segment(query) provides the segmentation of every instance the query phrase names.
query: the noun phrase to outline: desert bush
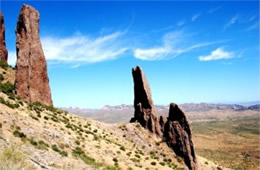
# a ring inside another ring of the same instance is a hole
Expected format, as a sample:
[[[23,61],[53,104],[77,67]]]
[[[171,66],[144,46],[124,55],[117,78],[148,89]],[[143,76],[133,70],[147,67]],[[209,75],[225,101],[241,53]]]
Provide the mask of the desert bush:
[[[77,140],[76,139],[75,144],[80,145],[80,141]]]
[[[0,67],[4,69],[5,70],[7,70],[8,66],[7,62],[3,60],[0,60]]]
[[[89,165],[94,166],[96,168],[98,168],[102,166],[102,164],[101,163],[97,163],[94,158],[92,158],[86,155],[84,151],[81,151],[83,150],[79,147],[76,147],[76,148],[72,150],[72,155],[77,158],[79,158],[84,162]]]
[[[12,93],[14,89],[14,85],[9,82],[7,82],[3,84],[0,84],[0,89],[3,93],[7,94]]]
[[[36,141],[32,138],[31,137],[30,142],[32,145],[37,146],[38,144],[38,142]]]
[[[104,170],[121,170],[121,168],[112,166],[107,166],[102,169]]]
[[[16,129],[13,133],[14,136],[17,137],[22,138],[26,138],[26,135],[24,133],[17,130]]]
[[[19,107],[19,104],[13,104],[8,101],[4,100],[1,96],[0,98],[0,103],[1,103],[9,107],[10,108],[14,109]]]
[[[59,152],[60,151],[58,147],[56,146],[58,145],[52,145],[52,150],[56,152]]]
[[[4,79],[3,75],[1,73],[0,75],[0,81],[1,83]]]
[[[156,164],[156,162],[151,162],[151,165],[155,166]]]
[[[48,150],[49,146],[48,144],[41,140],[38,142],[38,147],[36,148],[43,150]]]
[[[125,151],[125,147],[123,145],[122,147],[121,145],[120,150]]]
[[[117,158],[113,158],[114,163],[115,162],[118,162]]]
[[[165,166],[165,163],[163,162],[159,162],[160,165]]]

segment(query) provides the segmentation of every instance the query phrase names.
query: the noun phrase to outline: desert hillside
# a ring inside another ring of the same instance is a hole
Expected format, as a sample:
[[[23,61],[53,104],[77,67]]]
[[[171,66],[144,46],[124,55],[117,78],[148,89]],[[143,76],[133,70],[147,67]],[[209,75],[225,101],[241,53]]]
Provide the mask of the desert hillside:
[[[181,158],[175,155],[173,151],[159,138],[142,127],[139,123],[117,124],[109,124],[103,123],[87,118],[86,118],[57,109],[51,106],[46,106],[37,102],[32,104],[25,102],[13,93],[14,84],[14,69],[10,67],[0,68],[1,79],[0,106],[0,167],[3,169],[100,169],[187,169]],[[219,168],[216,164],[198,156],[199,169],[215,169]]]

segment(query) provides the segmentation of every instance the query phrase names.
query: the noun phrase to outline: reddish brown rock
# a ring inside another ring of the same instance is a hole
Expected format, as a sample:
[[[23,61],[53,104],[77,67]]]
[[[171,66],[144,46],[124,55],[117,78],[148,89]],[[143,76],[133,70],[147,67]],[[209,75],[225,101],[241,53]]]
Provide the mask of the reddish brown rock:
[[[161,129],[162,135],[164,132],[164,128],[167,121],[167,117],[166,117],[162,115],[161,114],[159,121],[160,127],[161,125]]]
[[[164,137],[168,146],[172,148],[176,154],[177,155],[183,158],[185,163],[189,169],[196,170],[197,168],[197,162],[193,143],[192,139],[191,128],[188,120],[184,112],[179,108],[177,104],[171,103],[170,106],[168,121],[166,123],[164,127]]]
[[[5,37],[5,29],[4,22],[4,18],[1,11],[0,12],[0,60],[6,62],[7,64],[8,56],[8,52],[6,48]]]
[[[47,66],[45,58],[41,44],[39,36],[39,12],[31,6],[27,5],[23,5],[18,18],[16,32],[16,47],[17,51],[16,74],[15,89],[16,93],[20,96],[26,101],[31,103],[37,101],[43,104],[48,105],[52,105],[51,91],[49,85],[49,79],[47,73]]]
[[[142,70],[139,66],[138,66],[134,68],[133,67],[132,72],[134,83],[134,104],[135,112],[134,117],[129,121],[132,122],[139,122],[143,127],[148,129],[153,133],[158,134],[156,135],[162,136],[161,128],[159,122],[158,118],[155,112],[151,94],[149,85],[147,80]]]

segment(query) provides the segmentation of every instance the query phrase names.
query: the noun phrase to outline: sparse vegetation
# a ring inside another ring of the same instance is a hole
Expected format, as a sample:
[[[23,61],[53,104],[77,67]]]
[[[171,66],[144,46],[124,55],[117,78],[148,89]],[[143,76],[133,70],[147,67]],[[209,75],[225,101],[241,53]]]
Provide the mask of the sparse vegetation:
[[[74,157],[79,158],[84,162],[89,165],[91,165],[95,167],[96,168],[103,166],[101,163],[97,163],[94,158],[92,158],[86,155],[84,151],[81,151],[83,150],[79,147],[75,147],[77,148],[73,149],[72,154]]]
[[[17,146],[9,146],[8,148],[4,148],[4,149],[0,151],[0,169],[11,169],[31,169],[31,168],[28,164],[26,160],[26,156],[21,152]]]
[[[59,153],[62,157],[63,156],[67,157],[68,156],[67,152],[64,151],[59,149],[57,145],[52,145],[52,150]]]
[[[7,70],[8,66],[8,65],[4,60],[0,60],[0,67],[4,69],[5,70]]]

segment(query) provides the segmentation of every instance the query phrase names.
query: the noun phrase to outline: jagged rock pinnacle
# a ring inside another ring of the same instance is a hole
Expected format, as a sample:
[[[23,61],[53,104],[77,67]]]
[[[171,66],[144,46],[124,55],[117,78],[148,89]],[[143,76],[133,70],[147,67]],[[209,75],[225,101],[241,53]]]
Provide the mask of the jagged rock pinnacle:
[[[40,16],[38,11],[32,7],[28,5],[23,5],[18,18],[16,32],[16,47],[17,51],[16,74],[15,89],[16,93],[20,96],[26,101],[31,103],[37,101],[47,105],[52,105],[51,91],[49,85],[49,79],[47,73],[47,66],[41,43],[39,36],[39,20]]]

